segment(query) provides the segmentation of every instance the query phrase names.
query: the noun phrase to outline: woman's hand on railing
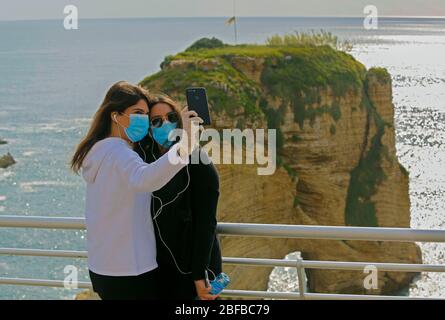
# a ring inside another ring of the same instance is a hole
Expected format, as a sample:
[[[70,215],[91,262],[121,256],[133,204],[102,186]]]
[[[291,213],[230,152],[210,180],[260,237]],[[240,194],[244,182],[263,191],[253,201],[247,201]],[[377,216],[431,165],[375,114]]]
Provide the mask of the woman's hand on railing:
[[[204,279],[200,280],[196,280],[195,282],[195,285],[197,293],[198,298],[201,300],[215,300],[221,294],[214,295],[210,294],[210,292],[212,288],[210,284],[206,287],[206,284]]]

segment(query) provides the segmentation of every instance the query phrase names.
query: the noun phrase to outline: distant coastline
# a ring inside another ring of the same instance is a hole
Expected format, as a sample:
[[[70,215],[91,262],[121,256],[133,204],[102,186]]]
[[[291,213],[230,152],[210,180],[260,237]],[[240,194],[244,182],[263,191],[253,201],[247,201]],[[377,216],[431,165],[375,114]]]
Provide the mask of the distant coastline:
[[[227,19],[229,16],[180,16],[176,17],[172,16],[137,16],[133,17],[80,17],[78,21],[105,20],[118,20],[122,21],[129,20],[142,20],[151,19],[155,20],[170,19]],[[237,19],[311,19],[358,19],[362,20],[365,16],[290,16],[237,16]],[[408,20],[427,20],[432,19],[441,20],[445,20],[445,16],[379,16],[379,20],[405,19]],[[36,22],[55,21],[59,21],[63,18],[57,17],[59,18],[18,19],[0,19],[0,23],[7,22]]]

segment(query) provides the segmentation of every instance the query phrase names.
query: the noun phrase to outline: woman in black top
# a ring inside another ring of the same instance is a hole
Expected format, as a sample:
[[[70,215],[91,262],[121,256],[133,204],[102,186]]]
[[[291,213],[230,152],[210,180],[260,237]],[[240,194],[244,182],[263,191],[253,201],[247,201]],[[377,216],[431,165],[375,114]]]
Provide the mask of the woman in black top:
[[[157,260],[159,267],[160,299],[194,299],[198,297],[203,300],[212,300],[218,297],[210,294],[210,286],[206,287],[206,271],[210,281],[222,271],[222,263],[220,247],[216,232],[217,221],[216,217],[217,205],[219,194],[219,179],[216,167],[210,162],[206,153],[198,149],[194,152],[200,152],[199,163],[193,164],[192,162],[181,170],[160,190],[153,192],[152,209],[157,245]],[[157,96],[149,103],[150,125],[150,134],[142,143],[141,155],[148,162],[154,161],[169,149],[173,143],[167,140],[168,132],[174,128],[181,128],[181,121],[177,104],[167,96]]]

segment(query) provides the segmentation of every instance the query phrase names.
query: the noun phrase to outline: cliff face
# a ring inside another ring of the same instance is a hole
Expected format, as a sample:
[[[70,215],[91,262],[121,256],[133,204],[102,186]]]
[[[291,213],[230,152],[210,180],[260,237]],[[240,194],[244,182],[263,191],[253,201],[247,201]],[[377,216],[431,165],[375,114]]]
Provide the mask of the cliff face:
[[[233,46],[221,48],[192,50],[170,56],[163,62],[161,71],[143,80],[141,84],[151,90],[165,92],[184,104],[184,89],[190,86],[206,86],[215,128],[276,128],[279,168],[272,176],[259,176],[254,165],[218,165],[221,182],[221,195],[218,213],[221,222],[370,226],[381,227],[410,227],[408,184],[408,174],[397,160],[395,147],[394,118],[390,75],[383,69],[366,69],[351,56],[327,47],[298,48],[294,47]],[[421,263],[421,253],[416,245],[404,243],[351,241],[328,241],[222,237],[223,255],[231,257],[254,257],[281,258],[292,251],[301,251],[304,259],[319,260]],[[415,274],[379,272],[378,289],[367,291],[363,288],[364,272],[306,270],[309,290],[314,292],[391,293],[407,287]],[[271,269],[234,266],[224,266],[232,278],[233,288],[257,290],[266,288]]]

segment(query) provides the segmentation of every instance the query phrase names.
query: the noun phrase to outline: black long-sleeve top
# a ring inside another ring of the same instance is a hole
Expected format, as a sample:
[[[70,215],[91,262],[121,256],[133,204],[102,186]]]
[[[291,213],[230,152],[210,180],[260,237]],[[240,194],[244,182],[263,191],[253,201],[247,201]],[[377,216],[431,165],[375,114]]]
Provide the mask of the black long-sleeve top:
[[[219,179],[217,171],[213,163],[205,164],[200,160],[198,164],[191,163],[185,167],[161,189],[153,193],[152,204],[152,213],[153,217],[157,214],[161,204],[158,198],[162,199],[162,203],[166,204],[177,196],[175,201],[164,206],[154,222],[157,245],[157,261],[160,268],[178,272],[173,256],[181,272],[191,273],[193,280],[205,279],[205,270],[210,269],[216,276],[222,271],[222,264],[220,247],[216,232],[217,220],[216,216],[219,193]],[[188,188],[178,196],[176,195],[187,186],[187,167],[189,171],[190,180]],[[209,278],[212,279],[210,271]],[[203,151],[202,155],[207,156]],[[170,253],[165,244],[170,249]]]

